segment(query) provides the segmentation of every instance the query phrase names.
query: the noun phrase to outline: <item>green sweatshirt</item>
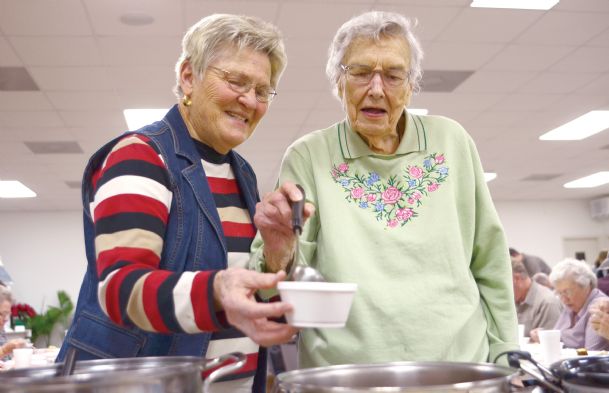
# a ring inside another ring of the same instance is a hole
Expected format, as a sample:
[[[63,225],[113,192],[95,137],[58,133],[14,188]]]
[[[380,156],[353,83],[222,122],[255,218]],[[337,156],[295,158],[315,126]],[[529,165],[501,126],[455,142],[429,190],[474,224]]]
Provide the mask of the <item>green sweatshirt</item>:
[[[338,329],[302,329],[299,347],[300,367],[310,367],[343,364],[400,361],[447,361],[480,362],[492,361],[501,351],[517,349],[517,322],[513,295],[511,269],[506,240],[484,179],[483,170],[473,141],[463,128],[453,120],[437,116],[417,116],[406,113],[407,129],[394,155],[375,154],[344,120],[326,129],[311,133],[294,142],[285,153],[280,172],[279,183],[289,180],[301,184],[306,192],[307,200],[316,206],[316,213],[305,225],[300,244],[301,258],[320,271],[328,281],[357,283],[358,287],[346,327]],[[259,234],[253,244],[252,269],[265,270],[261,239]]]

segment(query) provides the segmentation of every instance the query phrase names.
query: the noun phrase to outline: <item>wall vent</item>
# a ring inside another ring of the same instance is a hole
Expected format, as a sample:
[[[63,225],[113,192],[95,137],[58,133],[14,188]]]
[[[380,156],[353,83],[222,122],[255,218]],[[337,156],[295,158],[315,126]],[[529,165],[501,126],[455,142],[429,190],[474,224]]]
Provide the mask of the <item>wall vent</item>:
[[[590,201],[590,213],[592,218],[598,220],[605,220],[609,219],[609,197],[605,197],[596,199]]]

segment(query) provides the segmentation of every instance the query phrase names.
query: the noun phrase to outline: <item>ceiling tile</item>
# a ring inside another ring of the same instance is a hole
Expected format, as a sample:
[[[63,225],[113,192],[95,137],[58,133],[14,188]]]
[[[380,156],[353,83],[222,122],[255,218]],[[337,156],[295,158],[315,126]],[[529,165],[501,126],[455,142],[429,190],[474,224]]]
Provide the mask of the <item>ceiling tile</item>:
[[[10,92],[0,91],[0,107],[2,111],[45,111],[54,109],[47,98],[43,93],[39,92],[20,91]]]
[[[96,0],[83,0],[94,30],[96,34],[103,36],[124,36],[129,35],[152,36],[166,35],[175,36],[180,36],[184,33],[182,23],[182,2],[171,0],[137,1],[109,0],[100,1]],[[121,22],[121,15],[132,14],[146,15],[153,18],[153,23],[147,25],[135,26],[127,25]]]
[[[96,41],[91,37],[12,37],[10,40],[20,58],[29,66],[93,66],[101,64],[101,57],[97,48]]]
[[[82,149],[80,147],[77,142],[69,141],[54,141],[48,142],[30,141],[26,141],[25,144],[27,148],[35,154],[77,154],[82,153]]]
[[[318,38],[327,40],[327,46],[332,38],[340,26],[348,20],[351,16],[359,14],[370,9],[372,2],[361,4],[350,4],[334,3],[328,2],[322,5],[323,11],[318,7],[312,7],[305,2],[284,2],[281,7],[276,22],[285,37]]]
[[[531,11],[496,9],[468,8],[462,11],[443,32],[437,39],[449,42],[457,41],[474,42],[505,43],[509,42],[521,33],[538,19],[542,13],[538,11]]]
[[[495,56],[491,61],[484,65],[483,70],[494,71],[516,70],[519,71],[539,71],[544,70],[572,52],[577,48],[570,46],[553,46],[531,45],[509,45]]]
[[[558,10],[579,11],[577,12],[586,11],[590,11],[609,12],[609,3],[605,0],[561,0],[554,8]]]
[[[69,91],[79,91],[96,90],[105,91],[112,90],[116,84],[109,76],[106,68],[100,67],[30,67],[29,72],[42,90]]]
[[[0,0],[0,25],[5,35],[53,36],[60,35],[65,36],[74,35],[79,36],[88,35],[92,33],[87,16],[80,0],[21,0],[17,1],[9,0]]]
[[[585,85],[589,82],[599,77],[598,74],[586,73],[565,73],[545,72],[539,74],[517,90],[520,93],[535,93],[558,94],[570,93]]]
[[[552,103],[560,99],[561,95],[541,94],[530,94],[514,93],[508,95],[494,105],[491,109],[500,112],[505,111],[526,112],[543,110],[552,105]]]
[[[108,72],[113,82],[115,87],[119,87],[122,89],[144,90],[151,91],[157,90],[166,91],[171,91],[175,83],[175,73],[173,68],[165,66],[125,66],[121,67],[108,67]]]
[[[39,127],[56,127],[64,125],[63,121],[57,113],[52,111],[29,111],[25,112],[21,111],[13,111],[11,112],[0,112],[0,126],[13,127],[26,127],[30,126]]]
[[[567,12],[551,11],[542,16],[540,20],[532,26],[514,41],[524,44],[573,45],[579,45],[584,43],[606,29],[606,21],[609,15],[600,13]]]
[[[507,93],[515,91],[534,77],[536,73],[530,72],[505,72],[483,71],[478,71],[463,82],[456,90],[457,92],[472,93]]]
[[[103,124],[108,127],[110,127],[118,131],[126,130],[126,123],[121,110],[90,110],[88,111],[61,111],[59,112],[68,127],[85,127],[92,124]]]
[[[428,70],[423,73],[423,77],[421,83],[421,87],[422,91],[431,92],[452,92],[472,75],[474,71],[463,71],[441,70]]]
[[[424,69],[439,69],[449,64],[451,65],[451,70],[478,70],[503,48],[505,44],[458,42],[460,43],[448,42],[423,42],[423,48],[424,54],[423,65]]]
[[[586,43],[587,46],[592,46],[605,47],[605,48],[609,47],[609,29],[608,29],[601,33],[587,42]],[[609,2],[606,3],[609,4]]]
[[[186,0],[184,3],[184,8],[185,28],[195,23],[203,17],[210,14],[215,13],[244,14],[258,17],[269,22],[274,22],[276,19],[281,0],[270,1],[266,0],[261,1],[253,0],[244,1],[222,0],[207,0],[203,1],[193,0]]]
[[[118,96],[115,92],[101,91],[86,91],[82,92],[62,91],[53,91],[46,93],[46,95],[55,108],[59,110],[89,110],[93,105],[98,109],[102,110],[113,109],[123,109],[120,104]]]
[[[595,79],[590,83],[578,89],[576,93],[580,94],[601,95],[609,93],[609,72],[608,74],[604,74],[599,77]]]
[[[3,143],[7,141],[14,142],[23,142],[27,140],[51,141],[58,140],[69,140],[73,139],[71,133],[64,127],[46,127],[42,126],[38,127],[32,126],[20,126],[18,125],[13,127],[0,127],[0,137]],[[29,114],[25,113],[24,116]]]
[[[609,51],[607,48],[597,47],[581,47],[567,57],[560,61],[550,68],[550,71],[565,72],[609,72]]]
[[[11,46],[6,38],[0,35],[0,67],[4,67],[8,66],[15,67],[23,66],[23,62],[19,58]]]
[[[114,36],[110,37],[102,37],[98,39],[100,50],[105,65],[115,66],[124,65],[130,66],[137,65],[161,65],[173,69],[179,57],[181,50],[181,36],[160,37],[156,36],[149,37],[119,36],[121,37]],[[137,56],[132,55],[137,52]]]

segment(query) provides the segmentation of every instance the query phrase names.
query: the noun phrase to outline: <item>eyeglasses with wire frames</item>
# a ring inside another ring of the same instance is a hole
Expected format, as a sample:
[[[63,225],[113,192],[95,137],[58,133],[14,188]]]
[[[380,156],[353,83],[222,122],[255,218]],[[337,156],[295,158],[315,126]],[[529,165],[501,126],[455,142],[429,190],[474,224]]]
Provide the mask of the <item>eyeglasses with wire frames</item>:
[[[340,64],[341,68],[346,75],[348,80],[357,85],[368,85],[376,73],[379,73],[382,79],[383,83],[387,86],[395,88],[404,86],[410,78],[410,73],[404,69],[395,68],[376,70],[369,66],[357,64],[348,65]]]
[[[213,66],[208,66],[208,68],[222,73],[222,77],[230,89],[237,93],[244,94],[248,92],[253,88],[254,88],[256,98],[259,103],[270,103],[278,93],[271,86],[265,85],[257,85],[244,75],[235,73]]]

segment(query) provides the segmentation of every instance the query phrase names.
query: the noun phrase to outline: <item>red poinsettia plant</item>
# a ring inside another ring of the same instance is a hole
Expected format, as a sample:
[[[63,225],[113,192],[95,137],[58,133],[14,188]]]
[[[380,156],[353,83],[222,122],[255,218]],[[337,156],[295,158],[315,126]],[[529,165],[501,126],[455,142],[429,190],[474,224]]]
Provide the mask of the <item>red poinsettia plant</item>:
[[[21,303],[12,305],[11,310],[11,314],[14,320],[16,318],[24,321],[37,315],[36,311],[29,305],[24,303]]]

